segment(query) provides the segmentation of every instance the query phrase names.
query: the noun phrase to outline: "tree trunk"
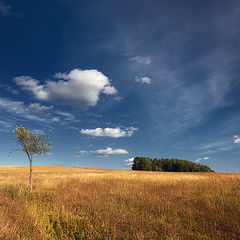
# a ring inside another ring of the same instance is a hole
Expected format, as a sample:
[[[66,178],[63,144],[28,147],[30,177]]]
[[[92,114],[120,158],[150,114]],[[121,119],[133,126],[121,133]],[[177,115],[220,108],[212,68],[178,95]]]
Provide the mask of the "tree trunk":
[[[30,159],[30,171],[29,184],[30,190],[32,190],[32,159]]]

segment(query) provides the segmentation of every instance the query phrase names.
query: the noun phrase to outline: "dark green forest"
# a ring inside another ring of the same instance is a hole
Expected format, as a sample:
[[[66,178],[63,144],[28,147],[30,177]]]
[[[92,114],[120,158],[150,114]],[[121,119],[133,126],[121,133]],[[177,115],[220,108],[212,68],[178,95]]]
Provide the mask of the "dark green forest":
[[[143,157],[135,157],[133,162],[132,169],[133,170],[154,171],[175,172],[215,172],[207,166],[196,163],[190,161],[184,160],[163,158],[161,159],[154,158],[154,159]]]

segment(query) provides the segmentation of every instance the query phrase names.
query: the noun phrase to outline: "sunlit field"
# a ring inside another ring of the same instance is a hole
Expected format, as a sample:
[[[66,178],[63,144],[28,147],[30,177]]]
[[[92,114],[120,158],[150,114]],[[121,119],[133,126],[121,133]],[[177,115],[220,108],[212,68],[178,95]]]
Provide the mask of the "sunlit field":
[[[172,173],[95,169],[68,167],[33,167],[33,192],[29,191],[28,187],[29,167],[0,167],[0,239],[27,239],[131,239],[170,239],[174,240],[183,239],[212,239],[216,240],[221,239],[240,239],[240,174],[204,173]]]

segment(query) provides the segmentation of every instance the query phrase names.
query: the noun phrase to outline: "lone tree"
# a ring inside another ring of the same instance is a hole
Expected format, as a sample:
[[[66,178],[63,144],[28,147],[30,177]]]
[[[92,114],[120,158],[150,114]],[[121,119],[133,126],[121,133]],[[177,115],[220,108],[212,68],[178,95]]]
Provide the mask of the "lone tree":
[[[23,147],[19,150],[21,150],[26,153],[30,162],[30,169],[29,186],[31,191],[32,189],[32,166],[33,156],[36,154],[40,156],[41,155],[51,150],[50,145],[51,147],[52,143],[48,141],[48,140],[39,130],[39,132],[27,130],[23,127],[21,127],[17,126],[12,132],[16,135],[16,139],[19,144]]]

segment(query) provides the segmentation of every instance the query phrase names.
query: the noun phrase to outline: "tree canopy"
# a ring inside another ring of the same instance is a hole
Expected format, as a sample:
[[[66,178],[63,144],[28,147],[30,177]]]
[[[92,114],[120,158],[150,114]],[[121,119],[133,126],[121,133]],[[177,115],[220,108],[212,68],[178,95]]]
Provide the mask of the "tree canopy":
[[[27,130],[23,127],[21,127],[17,126],[13,131],[16,137],[17,143],[21,144],[19,145],[23,148],[19,149],[26,153],[30,162],[30,173],[29,182],[30,188],[32,191],[32,164],[33,156],[37,154],[39,156],[51,150],[50,146],[53,144],[43,135],[42,135],[41,131],[33,131]]]
[[[164,158],[160,159],[155,158],[153,159],[146,157],[135,157],[133,162],[132,169],[133,170],[155,171],[178,172],[215,172],[207,166],[203,165],[193,162],[185,160],[181,160],[173,158],[173,159]]]

